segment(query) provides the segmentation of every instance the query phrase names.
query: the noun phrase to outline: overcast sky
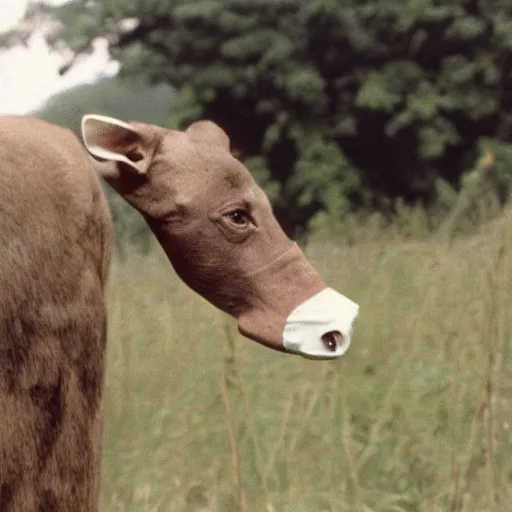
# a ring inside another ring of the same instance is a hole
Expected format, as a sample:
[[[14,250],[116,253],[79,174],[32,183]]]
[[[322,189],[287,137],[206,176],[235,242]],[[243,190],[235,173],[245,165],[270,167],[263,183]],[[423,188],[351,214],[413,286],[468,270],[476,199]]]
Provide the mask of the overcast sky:
[[[22,114],[30,112],[42,106],[49,97],[58,92],[78,84],[93,81],[101,74],[106,73],[113,74],[117,69],[116,64],[109,59],[105,40],[99,40],[95,42],[95,50],[92,56],[82,60],[76,65],[63,77],[58,76],[58,68],[63,62],[63,56],[50,52],[41,34],[35,33],[30,39],[28,48],[19,47],[6,51],[0,51],[0,114]],[[15,25],[25,12],[28,0],[0,0],[0,32],[5,31]],[[46,0],[50,3],[57,4],[63,3],[67,0]]]

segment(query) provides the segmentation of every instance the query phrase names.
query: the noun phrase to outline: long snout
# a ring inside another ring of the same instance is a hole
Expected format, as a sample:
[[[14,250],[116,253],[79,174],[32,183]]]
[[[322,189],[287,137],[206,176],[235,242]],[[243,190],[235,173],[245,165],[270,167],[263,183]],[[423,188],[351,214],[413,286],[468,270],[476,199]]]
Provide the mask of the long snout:
[[[353,323],[359,312],[359,306],[350,299],[328,287],[318,273],[307,260],[297,244],[293,244],[287,251],[260,270],[250,275],[250,287],[256,300],[252,306],[237,316],[239,331],[247,337],[276,350],[297,354],[310,359],[332,359],[343,355],[350,345]]]
[[[351,344],[352,327],[360,307],[350,299],[330,288],[326,288],[296,307],[287,318],[283,333],[283,346],[285,350],[313,359],[332,359],[343,355]]]

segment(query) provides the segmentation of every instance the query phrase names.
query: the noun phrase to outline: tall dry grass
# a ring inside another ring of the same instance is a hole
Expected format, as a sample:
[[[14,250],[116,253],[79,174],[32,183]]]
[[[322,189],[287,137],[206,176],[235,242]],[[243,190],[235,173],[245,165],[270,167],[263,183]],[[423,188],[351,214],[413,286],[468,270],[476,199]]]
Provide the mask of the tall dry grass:
[[[276,512],[365,511],[479,512],[512,510],[512,371],[510,365],[512,330],[512,216],[484,226],[478,235],[448,241],[434,237],[406,238],[398,230],[386,229],[373,220],[347,227],[340,235],[320,236],[310,242],[306,251],[330,284],[361,304],[351,349],[342,359],[332,362],[314,362],[269,351],[237,335],[235,324],[180,284],[159,249],[144,257],[134,255],[113,266],[109,286],[110,333],[103,450],[102,511],[259,511]]]

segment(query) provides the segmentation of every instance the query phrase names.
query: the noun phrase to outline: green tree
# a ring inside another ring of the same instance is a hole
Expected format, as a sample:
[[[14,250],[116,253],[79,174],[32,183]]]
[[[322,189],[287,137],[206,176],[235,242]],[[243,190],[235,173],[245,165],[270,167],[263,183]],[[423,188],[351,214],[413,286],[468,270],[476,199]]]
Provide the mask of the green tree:
[[[170,83],[178,90],[176,106],[172,113],[172,125],[181,126],[200,117],[211,118],[225,128],[242,157],[257,164],[260,179],[269,181],[277,213],[287,226],[304,226],[316,213],[329,210],[336,216],[355,206],[392,207],[397,197],[409,202],[433,200],[439,177],[454,187],[476,158],[479,138],[507,141],[511,131],[511,90],[512,3],[504,0],[403,0],[399,2],[386,0],[161,0],[76,0],[57,8],[34,8],[28,17],[33,21],[49,16],[62,22],[50,39],[56,45],[66,43],[78,54],[87,51],[93,38],[105,34],[110,40],[112,53],[122,64],[122,75],[143,76],[150,81]]]

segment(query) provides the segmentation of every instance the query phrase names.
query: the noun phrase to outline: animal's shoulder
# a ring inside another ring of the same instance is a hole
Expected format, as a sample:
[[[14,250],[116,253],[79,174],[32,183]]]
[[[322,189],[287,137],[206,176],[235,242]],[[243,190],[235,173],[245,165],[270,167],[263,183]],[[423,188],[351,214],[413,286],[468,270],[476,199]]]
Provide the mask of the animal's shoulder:
[[[70,130],[30,117],[0,117],[0,222],[2,226],[0,233],[0,254],[3,262],[0,266],[0,272],[7,280],[14,271],[28,276],[39,271],[43,265],[49,269],[49,280],[65,270],[68,274],[83,265],[100,265],[104,275],[111,241],[111,217],[101,185],[87,154],[75,135]]]

